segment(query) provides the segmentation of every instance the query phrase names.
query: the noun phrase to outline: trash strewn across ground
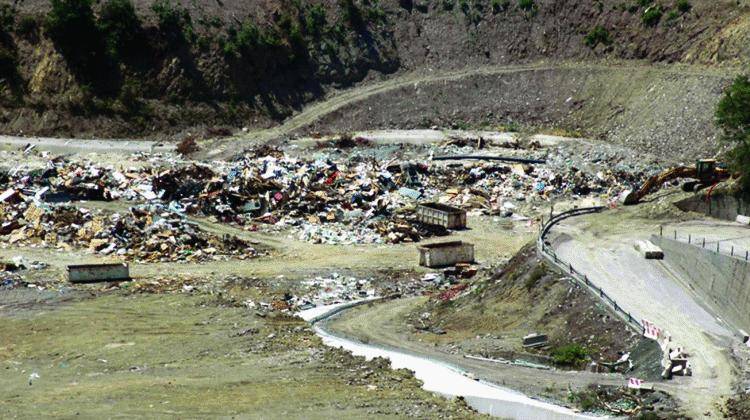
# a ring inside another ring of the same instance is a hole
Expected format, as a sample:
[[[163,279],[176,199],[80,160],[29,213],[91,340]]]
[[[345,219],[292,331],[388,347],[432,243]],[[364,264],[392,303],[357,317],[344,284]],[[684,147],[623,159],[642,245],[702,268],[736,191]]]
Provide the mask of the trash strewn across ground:
[[[297,157],[267,147],[248,153],[234,162],[197,163],[164,156],[137,155],[130,160],[140,163],[132,167],[103,166],[85,160],[71,161],[61,157],[48,159],[43,166],[20,165],[0,174],[1,235],[9,235],[8,242],[26,243],[36,240],[55,247],[80,246],[105,254],[122,255],[131,259],[158,260],[202,259],[221,254],[251,256],[242,241],[210,237],[185,220],[186,215],[208,216],[252,230],[286,230],[299,240],[332,244],[417,242],[427,237],[446,235],[448,231],[418,223],[415,212],[417,202],[433,201],[449,204],[480,214],[522,218],[519,208],[527,204],[542,203],[561,196],[594,196],[609,200],[644,177],[643,172],[629,167],[578,169],[561,150],[553,150],[549,165],[510,164],[493,161],[430,161],[433,154],[456,154],[467,150],[448,144],[394,155],[387,159],[380,159],[364,148],[339,156],[332,151],[321,151]],[[96,216],[85,210],[65,206],[72,200],[128,200],[146,204],[119,215]]]
[[[236,237],[220,237],[203,231],[180,215],[158,204],[133,206],[127,213],[106,214],[63,204],[49,204],[32,200],[0,205],[0,218],[2,222],[2,233],[6,235],[7,242],[12,245],[56,248],[66,250],[86,248],[99,254],[120,256],[128,260],[151,261],[200,261],[234,256],[244,258],[255,256],[256,252],[250,244]]]

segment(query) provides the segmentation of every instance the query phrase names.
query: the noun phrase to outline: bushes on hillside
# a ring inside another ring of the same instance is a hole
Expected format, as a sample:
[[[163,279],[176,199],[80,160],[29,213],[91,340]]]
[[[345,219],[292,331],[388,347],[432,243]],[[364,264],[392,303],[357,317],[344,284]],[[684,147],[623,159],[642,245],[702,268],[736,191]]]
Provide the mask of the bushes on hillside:
[[[141,23],[135,11],[133,4],[130,0],[108,0],[102,6],[99,13],[98,26],[105,38],[108,52],[111,56],[116,57],[120,55],[122,51],[130,51],[136,46],[134,45],[141,27]]]
[[[556,348],[552,353],[553,360],[557,365],[576,366],[580,365],[588,360],[588,354],[585,348],[577,344],[569,344]]]
[[[151,9],[156,16],[159,29],[174,40],[186,40],[191,41],[195,36],[191,17],[187,9],[172,4],[170,0],[157,0],[152,4]]]
[[[13,28],[15,21],[15,12],[13,8],[10,4],[0,4],[0,32],[10,32]]]
[[[676,5],[677,9],[682,13],[686,13],[690,11],[692,7],[691,3],[687,0],[677,0]]]
[[[510,6],[510,0],[492,0],[491,5],[492,10],[494,14],[496,14],[507,10]]]
[[[64,56],[74,72],[86,84],[90,84],[99,90],[107,84],[107,78],[111,64],[106,52],[101,33],[96,23],[92,7],[92,0],[51,0],[52,7],[45,20],[45,29],[47,33]]]
[[[24,15],[18,20],[16,28],[16,33],[20,36],[29,39],[37,36],[38,23],[37,19],[33,16],[29,15]]]
[[[316,4],[309,9],[305,17],[305,29],[308,34],[315,36],[319,36],[323,31],[327,23],[327,20],[325,8],[320,4]]]
[[[717,106],[715,114],[717,126],[722,129],[722,139],[734,146],[728,156],[734,169],[742,174],[742,186],[745,194],[750,194],[750,81],[747,76],[738,76],[731,85],[725,91]]]
[[[662,8],[658,5],[654,5],[647,8],[644,12],[642,16],[642,22],[647,26],[654,26],[658,24],[661,19],[663,12]]]
[[[585,44],[591,48],[595,48],[598,44],[609,45],[613,42],[608,31],[603,27],[598,25],[589,31],[589,33],[585,36],[584,40]]]
[[[519,0],[518,3],[519,8],[525,11],[532,11],[535,7],[534,0]]]

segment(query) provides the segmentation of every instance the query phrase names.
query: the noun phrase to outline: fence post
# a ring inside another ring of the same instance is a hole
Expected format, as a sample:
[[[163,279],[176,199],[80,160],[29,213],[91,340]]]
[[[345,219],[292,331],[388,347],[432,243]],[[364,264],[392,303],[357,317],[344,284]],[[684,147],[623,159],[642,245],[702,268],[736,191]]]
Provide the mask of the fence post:
[[[663,236],[663,226],[658,227],[660,228],[660,236]]]
[[[674,234],[674,239],[677,240],[677,232],[675,229]]]
[[[720,253],[720,242],[717,242],[717,248],[716,252],[719,253]]]
[[[703,238],[703,240],[702,247],[705,248],[705,238]]]
[[[748,261],[749,252],[747,251],[746,250],[745,260]]]
[[[734,247],[732,244],[730,255],[733,256],[734,256]]]
[[[602,297],[604,296],[603,289],[599,288],[599,293],[601,298]]]
[[[573,264],[569,263],[569,270],[572,275],[573,271],[572,265]]]
[[[584,275],[584,280],[586,285],[589,285],[589,281],[586,275]]]
[[[693,235],[689,234],[688,241],[689,244],[691,244],[691,236]]]

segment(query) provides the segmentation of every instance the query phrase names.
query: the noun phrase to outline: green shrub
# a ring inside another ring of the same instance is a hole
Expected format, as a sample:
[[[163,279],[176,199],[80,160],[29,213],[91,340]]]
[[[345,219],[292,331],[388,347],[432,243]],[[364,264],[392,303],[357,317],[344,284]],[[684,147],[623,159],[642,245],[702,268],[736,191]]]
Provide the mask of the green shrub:
[[[716,124],[722,131],[722,140],[734,145],[733,150],[727,155],[734,169],[742,175],[741,179],[743,190],[746,194],[750,194],[750,81],[746,75],[736,77],[732,84],[725,91],[717,106],[715,113]]]
[[[609,32],[603,27],[598,25],[589,31],[589,33],[585,36],[584,40],[585,44],[591,48],[594,48],[600,43],[604,45],[610,45],[612,42]]]
[[[587,361],[588,357],[588,354],[585,348],[577,344],[569,344],[556,348],[552,353],[552,357],[554,362],[559,365],[575,366]]]
[[[320,35],[323,31],[327,23],[326,11],[324,7],[320,4],[316,4],[310,8],[308,12],[305,17],[305,29],[307,33],[316,36]]]
[[[151,9],[156,16],[158,25],[161,31],[173,37],[178,37],[188,40],[192,40],[194,36],[194,32],[191,18],[187,9],[174,5],[168,0],[157,0],[152,4]]]
[[[525,289],[529,290],[533,289],[537,284],[539,280],[543,278],[547,271],[546,266],[542,263],[537,265],[534,269],[529,275],[524,283]]]
[[[492,0],[491,5],[493,13],[497,14],[498,13],[508,10],[510,6],[510,0]]]
[[[692,7],[691,3],[687,0],[677,0],[676,5],[677,9],[682,13],[686,13],[690,11]]]
[[[51,0],[51,9],[47,15],[44,23],[46,32],[53,41],[68,62],[80,76],[89,79],[85,83],[92,83],[94,79],[101,81],[107,80],[106,72],[111,64],[102,41],[102,35],[95,21],[92,6],[92,0]]]
[[[591,392],[580,392],[577,397],[580,408],[584,411],[590,411],[594,409],[598,406],[598,401],[595,393]]]
[[[228,37],[225,43],[224,50],[225,54],[237,57],[243,56],[248,58],[257,55],[262,55],[271,50],[277,48],[282,47],[283,41],[274,30],[262,30],[252,21],[248,19],[242,25],[239,29],[233,27],[228,30]]]
[[[464,14],[468,14],[470,10],[470,6],[469,5],[468,0],[459,0],[459,7]]]
[[[535,7],[534,0],[519,0],[518,3],[518,7],[523,10],[528,11],[532,11]]]
[[[653,0],[638,0],[638,4],[642,7],[644,7],[648,6],[653,3]]]
[[[362,28],[365,24],[361,12],[353,0],[338,0],[339,7],[341,8],[341,12],[343,20],[351,24],[355,28]]]
[[[671,10],[667,15],[666,20],[669,22],[676,20],[680,15],[678,11],[674,10]]]
[[[98,29],[95,23],[92,7],[92,0],[51,0],[51,9],[47,15],[45,22],[45,27],[47,32],[54,41],[63,47],[79,49],[85,48],[91,44],[99,35]]]
[[[12,30],[15,23],[15,11],[10,4],[0,4],[0,32],[9,32]]]
[[[21,36],[27,38],[31,37],[37,34],[38,23],[35,17],[30,15],[24,15],[18,20],[16,28],[16,33]]]
[[[442,0],[442,4],[443,8],[445,11],[449,11],[453,10],[454,6],[454,1],[452,0]]]
[[[119,56],[121,50],[131,51],[135,46],[136,37],[141,27],[141,23],[136,14],[134,6],[131,0],[107,0],[101,7],[97,23],[100,30],[105,38],[108,52],[114,57]]]
[[[663,14],[662,8],[658,5],[654,5],[646,9],[643,14],[642,19],[643,23],[647,26],[654,26],[658,24]]]
[[[0,79],[5,79],[14,78],[17,74],[17,59],[16,54],[12,51],[0,45]]]
[[[123,85],[118,98],[120,102],[126,109],[129,113],[134,114],[140,112],[143,108],[143,103],[140,98],[141,96],[141,92],[140,85],[134,79],[128,79]]]

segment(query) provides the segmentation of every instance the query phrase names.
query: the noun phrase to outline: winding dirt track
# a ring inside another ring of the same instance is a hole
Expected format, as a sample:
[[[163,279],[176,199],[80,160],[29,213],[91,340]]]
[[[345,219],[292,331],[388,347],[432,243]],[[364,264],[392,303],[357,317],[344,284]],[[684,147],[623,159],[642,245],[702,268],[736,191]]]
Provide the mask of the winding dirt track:
[[[211,141],[203,148],[210,151],[206,157],[213,158],[229,156],[245,147],[255,144],[260,144],[281,138],[305,127],[329,114],[334,112],[348,105],[363,101],[373,96],[395,90],[407,86],[423,83],[446,82],[455,82],[470,77],[485,75],[490,76],[523,72],[559,69],[622,70],[634,70],[646,67],[642,65],[605,65],[571,62],[550,64],[546,63],[538,63],[526,65],[487,66],[451,71],[443,71],[423,70],[406,73],[383,81],[368,83],[343,91],[332,92],[328,97],[318,102],[311,104],[279,125],[268,129],[253,130],[236,137]],[[677,77],[688,75],[708,75],[727,74],[724,72],[693,66],[673,66],[669,67],[649,67],[649,71],[659,72]]]

